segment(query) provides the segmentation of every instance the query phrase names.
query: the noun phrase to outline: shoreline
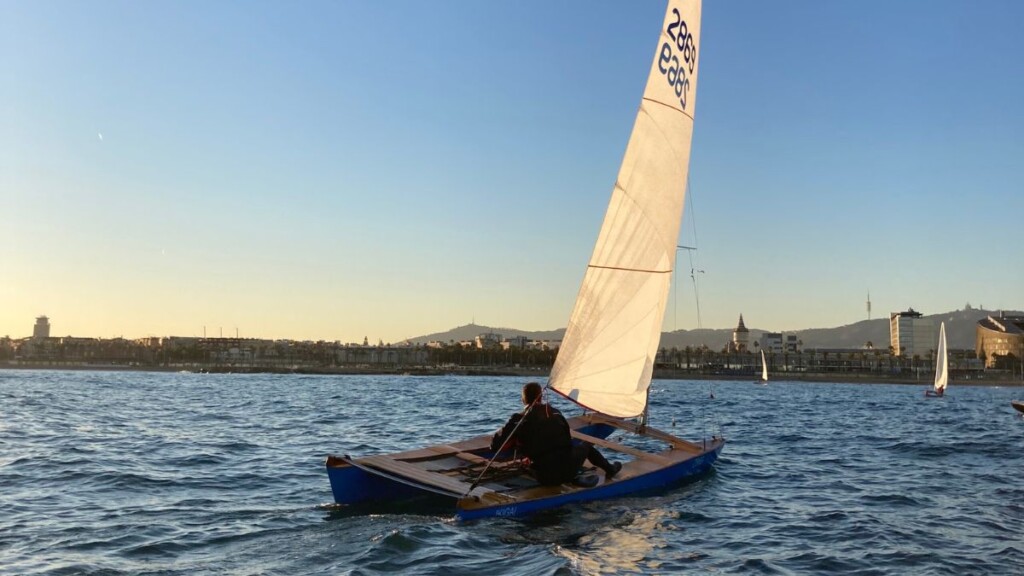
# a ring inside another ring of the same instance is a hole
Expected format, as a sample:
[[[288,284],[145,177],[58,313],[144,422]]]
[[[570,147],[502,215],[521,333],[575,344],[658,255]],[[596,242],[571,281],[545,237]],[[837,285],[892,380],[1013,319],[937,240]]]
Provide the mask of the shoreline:
[[[287,368],[234,366],[149,366],[106,364],[72,364],[62,365],[35,363],[5,364],[0,364],[0,370],[77,371],[152,372],[176,372],[210,374],[291,374],[314,375],[382,375],[405,376],[502,376],[547,378],[550,370],[545,368],[477,367],[454,367],[445,369],[429,367],[365,368],[359,367],[291,367]],[[903,376],[887,376],[882,374],[796,373],[776,374],[769,382],[843,383],[866,384],[895,384],[911,386],[930,386],[932,381],[930,373],[925,379]],[[653,380],[742,381],[749,380],[754,383],[756,374],[711,374],[692,371],[659,369],[654,371]],[[951,378],[950,386],[978,386],[1024,387],[1024,382],[1018,378],[1009,378],[1001,377],[956,380]]]

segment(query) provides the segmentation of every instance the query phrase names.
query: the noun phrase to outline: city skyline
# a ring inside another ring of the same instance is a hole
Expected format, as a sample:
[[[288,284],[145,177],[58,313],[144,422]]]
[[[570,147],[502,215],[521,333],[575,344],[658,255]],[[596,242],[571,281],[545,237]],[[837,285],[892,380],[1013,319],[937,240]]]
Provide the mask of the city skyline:
[[[1019,316],[1023,312],[1015,310],[989,310],[971,307],[962,309],[922,314],[915,310],[899,311],[841,326],[823,327],[808,327],[803,329],[776,331],[771,327],[759,326],[748,326],[749,332],[760,335],[777,334],[796,336],[809,347],[842,348],[863,348],[869,341],[873,347],[884,340],[877,335],[865,331],[865,327],[873,323],[889,331],[892,316],[910,314],[950,323],[949,340],[959,348],[971,347],[964,343],[975,338],[975,327],[981,319],[1004,314]],[[318,341],[340,343],[346,345],[403,345],[410,342],[421,343],[436,341],[464,341],[487,335],[496,335],[506,338],[528,338],[539,341],[560,340],[565,326],[549,330],[527,330],[514,326],[491,326],[472,323],[464,325],[452,326],[438,332],[420,334],[398,341],[370,340],[368,335],[361,340],[349,341],[337,339],[322,339]],[[238,331],[225,333],[222,326],[211,329],[205,328],[197,334],[174,334],[116,335],[97,339],[149,340],[162,338],[289,341],[314,341],[280,337],[270,334],[244,334]],[[739,325],[738,321],[733,326],[663,332],[661,346],[680,346],[679,337],[691,344],[713,345],[714,341],[705,338],[729,339]],[[53,330],[52,317],[36,316],[31,335],[11,334],[0,334],[0,340],[7,338],[16,341],[44,338],[60,339],[95,338],[78,334],[64,334]],[[966,333],[963,328],[964,323],[970,325]]]
[[[472,322],[535,331],[564,329],[611,190],[636,110],[664,5],[655,1],[631,3],[477,5],[462,3],[252,5],[154,4],[7,3],[0,10],[0,50],[19,57],[0,61],[0,259],[0,335],[31,333],[31,318],[44,314],[56,320],[55,334],[94,337],[223,333],[305,340],[397,342]],[[1017,105],[1024,84],[1023,63],[1000,55],[1022,53],[1024,42],[1014,28],[1024,9],[1018,2],[819,3],[808,0],[772,5],[750,1],[704,5],[701,71],[687,206],[679,243],[698,250],[681,253],[663,330],[697,329],[692,268],[698,280],[702,327],[728,329],[742,312],[748,324],[786,331],[846,325],[865,319],[869,291],[875,318],[912,307],[927,314],[965,307],[1018,310],[1024,275],[1005,215],[1023,212],[1024,114]]]

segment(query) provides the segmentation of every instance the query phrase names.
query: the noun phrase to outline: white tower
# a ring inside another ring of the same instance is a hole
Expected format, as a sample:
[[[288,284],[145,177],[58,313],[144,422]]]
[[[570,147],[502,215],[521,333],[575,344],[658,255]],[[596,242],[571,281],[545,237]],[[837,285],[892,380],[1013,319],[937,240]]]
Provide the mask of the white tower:
[[[44,339],[49,337],[50,333],[50,326],[47,316],[41,316],[36,318],[36,323],[33,330],[33,339]]]

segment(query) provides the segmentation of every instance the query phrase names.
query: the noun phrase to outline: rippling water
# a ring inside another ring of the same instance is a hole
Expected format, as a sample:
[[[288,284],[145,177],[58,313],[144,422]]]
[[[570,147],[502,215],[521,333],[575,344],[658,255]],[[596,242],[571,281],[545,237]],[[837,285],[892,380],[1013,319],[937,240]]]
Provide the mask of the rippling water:
[[[0,572],[16,574],[379,574],[556,574],[667,573],[1024,574],[1024,420],[1010,408],[1010,399],[1024,398],[1024,389],[951,386],[948,398],[925,401],[922,386],[784,383],[654,381],[651,422],[689,439],[720,430],[730,439],[714,471],[695,482],[653,496],[618,499],[563,508],[522,520],[497,519],[457,524],[447,506],[435,503],[370,511],[333,507],[322,458],[329,452],[363,455],[456,440],[496,429],[517,406],[520,378],[245,375],[0,370]]]

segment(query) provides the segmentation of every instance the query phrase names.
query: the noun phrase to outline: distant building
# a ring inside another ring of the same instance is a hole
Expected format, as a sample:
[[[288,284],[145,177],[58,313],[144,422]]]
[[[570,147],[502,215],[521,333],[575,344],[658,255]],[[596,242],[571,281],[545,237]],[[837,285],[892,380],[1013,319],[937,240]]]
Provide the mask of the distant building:
[[[759,348],[763,350],[768,354],[799,353],[802,349],[802,342],[797,335],[769,332],[763,333],[758,342]]]
[[[532,340],[527,342],[526,349],[546,351],[559,349],[562,341],[560,340],[544,340],[542,341]]]
[[[481,349],[494,349],[500,347],[502,338],[500,334],[492,333],[484,333],[477,336],[474,341],[476,348]]]
[[[802,351],[802,341],[795,335],[785,335],[785,352],[798,353]]]
[[[1015,360],[1019,362],[1024,356],[1024,316],[1007,315],[1001,311],[998,316],[991,315],[978,321],[976,328],[976,353],[979,358],[984,357],[986,368],[998,367],[1008,361]]]
[[[47,316],[41,316],[36,318],[36,323],[33,330],[33,339],[37,340],[49,338],[50,334],[50,325]]]
[[[783,342],[783,334],[781,333],[765,332],[761,337],[759,343],[759,347],[767,353],[782,353],[784,348]]]
[[[528,337],[522,336],[514,336],[514,337],[506,339],[501,342],[501,346],[503,350],[516,349],[525,349],[529,341]]]
[[[895,356],[912,357],[916,356],[924,357],[937,348],[938,334],[934,323],[931,319],[923,318],[921,313],[910,308],[906,311],[890,313],[890,345]]]
[[[733,352],[746,352],[749,348],[749,330],[745,327],[742,315],[741,313],[739,319],[737,328],[733,330],[732,341],[727,348]]]

